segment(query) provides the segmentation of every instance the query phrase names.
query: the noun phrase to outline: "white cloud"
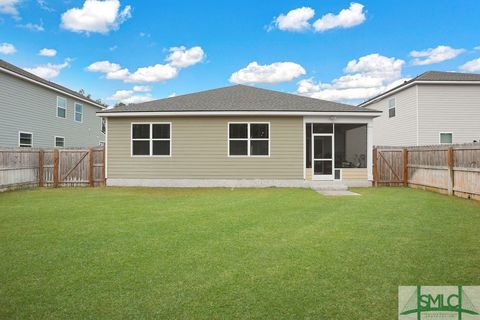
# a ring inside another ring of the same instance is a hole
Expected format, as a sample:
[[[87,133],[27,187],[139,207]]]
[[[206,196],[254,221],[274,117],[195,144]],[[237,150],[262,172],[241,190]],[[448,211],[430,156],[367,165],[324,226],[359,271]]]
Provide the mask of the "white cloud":
[[[364,6],[358,3],[351,3],[349,8],[341,10],[337,15],[330,13],[326,14],[316,21],[314,22],[313,26],[316,32],[321,32],[335,28],[349,28],[361,24],[366,20],[365,15],[363,10]]]
[[[69,62],[65,61],[64,63],[60,64],[53,64],[49,63],[45,65],[41,65],[33,68],[24,68],[25,70],[45,79],[49,79],[57,77],[62,69],[66,68],[69,66]]]
[[[159,82],[171,79],[177,77],[178,71],[176,68],[169,65],[155,64],[157,65],[139,68],[133,73],[128,75],[128,77],[124,80],[127,82]]]
[[[303,31],[309,29],[310,25],[309,20],[314,16],[315,12],[312,8],[308,7],[302,7],[289,11],[286,15],[282,14],[274,19],[274,23],[277,28],[281,30],[292,31]]]
[[[107,100],[110,100],[124,103],[125,104],[138,103],[145,102],[153,100],[153,98],[150,93],[143,95],[135,95],[135,87],[131,90],[120,90],[116,91],[113,95],[107,98]]]
[[[411,57],[415,58],[412,62],[413,65],[426,65],[433,64],[441,62],[452,59],[465,52],[465,49],[456,49],[449,46],[441,45],[435,48],[429,48],[425,50],[421,51],[411,51],[410,54]]]
[[[150,92],[152,90],[150,86],[143,86],[137,85],[133,87],[133,91],[138,92]]]
[[[52,57],[56,56],[57,52],[55,49],[52,49],[44,48],[40,50],[38,54],[41,56]]]
[[[99,72],[106,73],[113,72],[117,71],[121,69],[121,67],[119,64],[108,62],[110,61],[100,61],[93,63],[87,67],[87,70],[93,72]]]
[[[24,28],[29,30],[38,32],[42,32],[45,30],[43,26],[43,22],[39,23],[41,24],[36,24],[32,23],[28,22],[30,23],[16,25],[19,27]]]
[[[1,43],[0,46],[0,53],[3,54],[7,55],[14,54],[16,52],[16,48],[12,44],[8,43]]]
[[[82,8],[73,8],[63,13],[61,19],[62,21],[61,26],[66,29],[75,32],[87,32],[85,33],[96,32],[105,34],[112,30],[117,30],[119,25],[131,17],[131,8],[128,4],[120,12],[120,4],[119,0],[108,0],[104,1],[96,0],[86,0]]]
[[[478,50],[476,51],[480,50],[480,46],[476,46],[475,48],[474,46],[474,50]]]
[[[203,51],[200,47],[194,47],[190,49],[186,49],[185,47],[175,47],[170,49],[170,55],[165,59],[170,62],[166,64],[156,64],[152,66],[141,67],[131,73],[128,68],[123,68],[118,64],[107,61],[100,61],[93,63],[86,68],[88,71],[104,73],[106,78],[120,80],[131,83],[152,83],[165,81],[176,77],[181,68],[185,68],[201,61],[205,55]]]
[[[53,8],[49,7],[48,3],[44,0],[37,0],[37,4],[44,10],[50,12],[56,11]]]
[[[192,65],[196,64],[202,61],[205,57],[204,52],[201,47],[197,46],[187,49],[183,46],[179,47],[173,47],[169,49],[170,55],[166,59],[171,66],[178,68],[185,68]]]
[[[230,81],[236,83],[245,84],[266,83],[271,84],[290,81],[306,73],[305,69],[299,64],[291,62],[278,62],[267,65],[260,65],[255,61],[250,63],[245,67],[234,73],[230,76]]]
[[[349,61],[344,69],[345,75],[335,79],[328,83],[315,82],[313,79],[307,79],[301,80],[298,84],[297,93],[303,95],[315,98],[337,101],[353,102],[357,102],[362,99],[367,99],[403,82],[408,79],[402,78],[402,68],[405,63],[402,59],[390,58],[377,54],[371,54],[360,58]]]
[[[480,71],[480,58],[479,58],[467,62],[459,67],[460,70],[467,72],[476,72]]]
[[[176,95],[176,93],[174,92],[167,97],[169,98],[177,96]]]
[[[18,11],[17,6],[20,2],[20,0],[0,0],[0,13],[11,15],[13,18],[18,19],[20,18],[19,15]]]

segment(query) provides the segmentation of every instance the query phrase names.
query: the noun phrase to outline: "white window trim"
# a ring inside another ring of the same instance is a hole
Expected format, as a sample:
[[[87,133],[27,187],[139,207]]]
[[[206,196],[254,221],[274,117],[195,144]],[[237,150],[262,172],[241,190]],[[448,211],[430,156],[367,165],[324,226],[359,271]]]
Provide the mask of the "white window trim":
[[[396,117],[396,99],[394,96],[393,98],[387,99],[388,109],[387,107],[388,111],[388,117],[391,118]],[[390,111],[391,109],[395,109],[395,115],[392,117],[390,117]],[[390,101],[394,100],[392,101],[394,101],[394,105],[392,108],[390,105]]]
[[[244,121],[239,121],[237,122],[228,122],[227,127],[227,156],[230,158],[244,158],[248,157],[255,158],[269,158],[271,155],[271,123],[267,121],[258,121],[254,122]],[[250,138],[250,124],[268,124],[268,138]],[[254,141],[268,141],[268,155],[251,155],[250,152],[251,147],[249,142]],[[247,155],[230,155],[230,140],[235,141],[247,141]],[[230,124],[247,124],[247,138],[230,138]]]
[[[172,122],[131,122],[131,133],[130,137],[131,145],[131,157],[139,158],[150,157],[167,158],[172,157]],[[150,135],[149,133],[150,138],[146,139],[147,138],[139,138],[133,139],[133,125],[136,124],[149,124]],[[168,139],[164,138],[157,138],[153,139],[153,124],[168,124],[170,131],[170,136]],[[150,155],[133,155],[133,141],[149,141],[149,147]],[[153,141],[169,141],[169,155],[153,155]]]
[[[57,96],[57,104],[56,113],[56,117],[62,119],[66,119],[67,117],[67,102],[68,102],[66,98],[59,96]],[[60,117],[58,114],[58,108],[66,110],[65,111],[65,117]],[[65,107],[60,107],[59,104],[59,100],[61,99],[65,100]]]
[[[453,144],[453,132],[439,132],[439,144],[447,145],[452,144]],[[443,134],[450,134],[452,138],[452,142],[450,143],[442,143],[441,140],[441,135]]]
[[[22,133],[25,134],[30,134],[31,136],[31,144],[29,146],[25,145],[23,147],[28,147],[32,148],[33,146],[33,133],[24,131],[19,131],[18,134],[18,147],[22,147],[20,142],[20,137]]]
[[[79,123],[83,123],[83,120],[84,116],[83,118],[84,112],[83,114],[84,107],[83,109],[83,104],[76,102],[74,104],[74,108],[73,117],[75,122]],[[76,107],[77,105],[81,106],[81,121],[77,121],[76,118],[77,110],[76,112]]]
[[[64,136],[54,136],[54,147],[57,148],[65,148],[65,141],[66,141]],[[63,140],[63,147],[61,147],[57,146],[56,142],[57,138],[62,138]]]

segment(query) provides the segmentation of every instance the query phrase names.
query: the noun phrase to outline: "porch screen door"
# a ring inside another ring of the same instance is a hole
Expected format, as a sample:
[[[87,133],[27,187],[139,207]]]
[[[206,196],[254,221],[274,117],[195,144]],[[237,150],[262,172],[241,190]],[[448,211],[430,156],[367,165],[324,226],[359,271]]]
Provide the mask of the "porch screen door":
[[[313,180],[333,180],[333,134],[315,134],[314,132],[312,142],[312,160]]]

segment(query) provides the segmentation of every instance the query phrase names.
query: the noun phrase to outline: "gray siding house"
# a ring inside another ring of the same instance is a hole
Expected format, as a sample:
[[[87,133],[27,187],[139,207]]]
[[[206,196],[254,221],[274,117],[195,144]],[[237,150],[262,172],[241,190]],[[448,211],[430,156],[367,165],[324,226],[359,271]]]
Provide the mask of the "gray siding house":
[[[96,112],[104,108],[104,106],[74,91],[39,77],[0,59],[0,147],[41,147],[45,148],[60,147],[86,147],[97,146],[105,141],[103,130],[102,119],[96,116]]]
[[[374,119],[375,132],[373,138],[374,145],[403,146],[428,145],[458,143],[469,143],[475,141],[480,141],[480,74],[428,71],[394,88],[360,104],[359,106],[381,111],[381,116]]]
[[[107,118],[106,161],[107,186],[149,186],[200,187],[205,186],[251,187],[274,186],[305,187],[318,185],[369,186],[372,179],[371,155],[372,151],[373,119],[381,112],[349,105],[241,85],[235,85],[191,94],[99,111],[98,115]]]

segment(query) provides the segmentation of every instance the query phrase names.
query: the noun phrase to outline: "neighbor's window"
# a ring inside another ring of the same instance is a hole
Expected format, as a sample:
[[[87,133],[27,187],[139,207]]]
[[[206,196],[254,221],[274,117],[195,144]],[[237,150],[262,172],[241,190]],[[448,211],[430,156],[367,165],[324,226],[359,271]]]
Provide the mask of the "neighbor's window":
[[[23,132],[19,132],[19,147],[32,147],[33,145],[33,137],[32,133]]]
[[[74,114],[74,120],[77,122],[83,122],[83,105],[78,103],[75,103],[74,106],[75,111]]]
[[[396,113],[396,99],[394,98],[388,100],[388,108],[389,118],[395,117]]]
[[[269,127],[269,123],[229,123],[229,156],[269,156],[270,152],[269,148],[270,142]]]
[[[55,147],[63,148],[65,145],[65,139],[64,137],[56,136],[55,137]]]
[[[171,156],[171,123],[139,123],[137,124],[132,124],[132,156]]]
[[[62,118],[66,118],[66,115],[67,101],[65,98],[57,96],[57,117]]]
[[[106,125],[105,118],[101,118],[101,132],[104,133],[106,132]]]
[[[452,144],[453,142],[453,134],[451,133],[442,133],[444,132],[440,133],[440,143],[443,144]]]

